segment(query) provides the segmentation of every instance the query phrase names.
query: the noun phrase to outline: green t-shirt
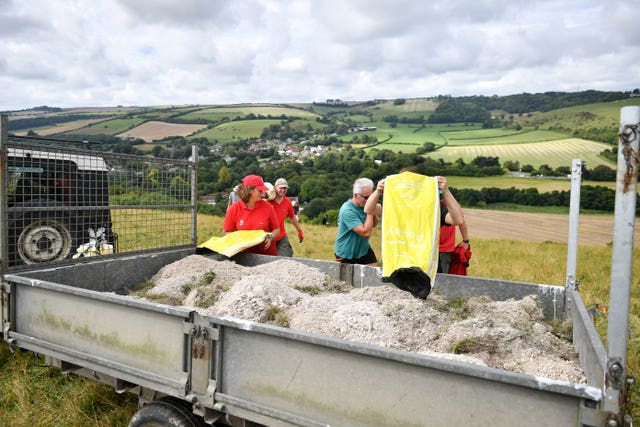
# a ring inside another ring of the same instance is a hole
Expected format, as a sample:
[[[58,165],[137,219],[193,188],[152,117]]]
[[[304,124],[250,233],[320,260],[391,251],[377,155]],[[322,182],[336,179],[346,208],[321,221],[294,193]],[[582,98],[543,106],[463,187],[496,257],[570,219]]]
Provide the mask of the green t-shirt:
[[[368,251],[370,246],[368,238],[361,237],[352,230],[356,227],[365,223],[366,217],[363,207],[359,207],[353,204],[352,200],[348,200],[341,206],[338,217],[338,230],[336,240],[334,246],[334,251],[336,256],[346,259],[355,259],[363,257]]]

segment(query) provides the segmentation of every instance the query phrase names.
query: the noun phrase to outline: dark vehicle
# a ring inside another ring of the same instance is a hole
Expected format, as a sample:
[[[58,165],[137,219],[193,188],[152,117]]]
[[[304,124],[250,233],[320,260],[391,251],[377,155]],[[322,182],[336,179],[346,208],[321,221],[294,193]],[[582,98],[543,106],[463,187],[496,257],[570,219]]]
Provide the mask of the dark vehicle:
[[[108,190],[108,167],[103,158],[96,156],[61,153],[51,151],[14,148],[8,148],[8,250],[9,266],[65,260],[77,254],[84,244],[87,249],[89,242],[115,252],[117,237],[112,228]]]

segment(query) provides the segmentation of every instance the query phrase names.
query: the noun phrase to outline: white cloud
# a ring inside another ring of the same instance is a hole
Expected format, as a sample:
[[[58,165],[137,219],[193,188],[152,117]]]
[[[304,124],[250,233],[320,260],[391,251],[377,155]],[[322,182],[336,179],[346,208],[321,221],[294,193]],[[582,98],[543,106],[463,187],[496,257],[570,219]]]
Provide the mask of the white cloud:
[[[0,110],[28,108],[44,104],[63,107],[88,106],[255,102],[308,102],[333,98],[360,100],[383,98],[435,96],[439,94],[484,95],[563,90],[630,90],[640,87],[640,29],[635,20],[636,0],[540,0],[480,0],[473,2],[458,0],[295,0],[284,2],[277,0],[182,0],[61,0],[56,2],[3,0],[0,12],[0,85],[4,87]]]

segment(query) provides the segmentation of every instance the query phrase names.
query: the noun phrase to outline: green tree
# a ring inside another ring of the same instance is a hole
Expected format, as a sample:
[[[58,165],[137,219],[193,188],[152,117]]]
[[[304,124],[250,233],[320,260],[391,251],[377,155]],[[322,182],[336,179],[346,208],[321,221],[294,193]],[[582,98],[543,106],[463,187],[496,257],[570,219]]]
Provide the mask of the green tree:
[[[220,169],[218,173],[218,183],[226,185],[229,185],[232,181],[232,177],[230,169],[225,166],[221,168]]]
[[[326,177],[324,176],[315,176],[307,178],[301,185],[300,198],[304,201],[310,201],[317,198],[322,198],[331,193],[331,187],[328,182]]]

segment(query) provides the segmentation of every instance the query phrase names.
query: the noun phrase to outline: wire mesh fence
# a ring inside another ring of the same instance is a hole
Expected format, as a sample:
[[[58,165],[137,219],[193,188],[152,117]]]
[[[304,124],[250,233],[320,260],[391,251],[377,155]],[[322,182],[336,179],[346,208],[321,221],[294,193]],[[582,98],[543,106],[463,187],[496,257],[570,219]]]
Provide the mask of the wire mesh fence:
[[[7,270],[24,269],[34,265],[81,261],[97,256],[116,256],[190,246],[195,245],[195,196],[196,162],[192,161],[155,158],[103,152],[49,144],[41,140],[35,143],[24,137],[3,137],[2,150],[2,216],[3,268]]]

